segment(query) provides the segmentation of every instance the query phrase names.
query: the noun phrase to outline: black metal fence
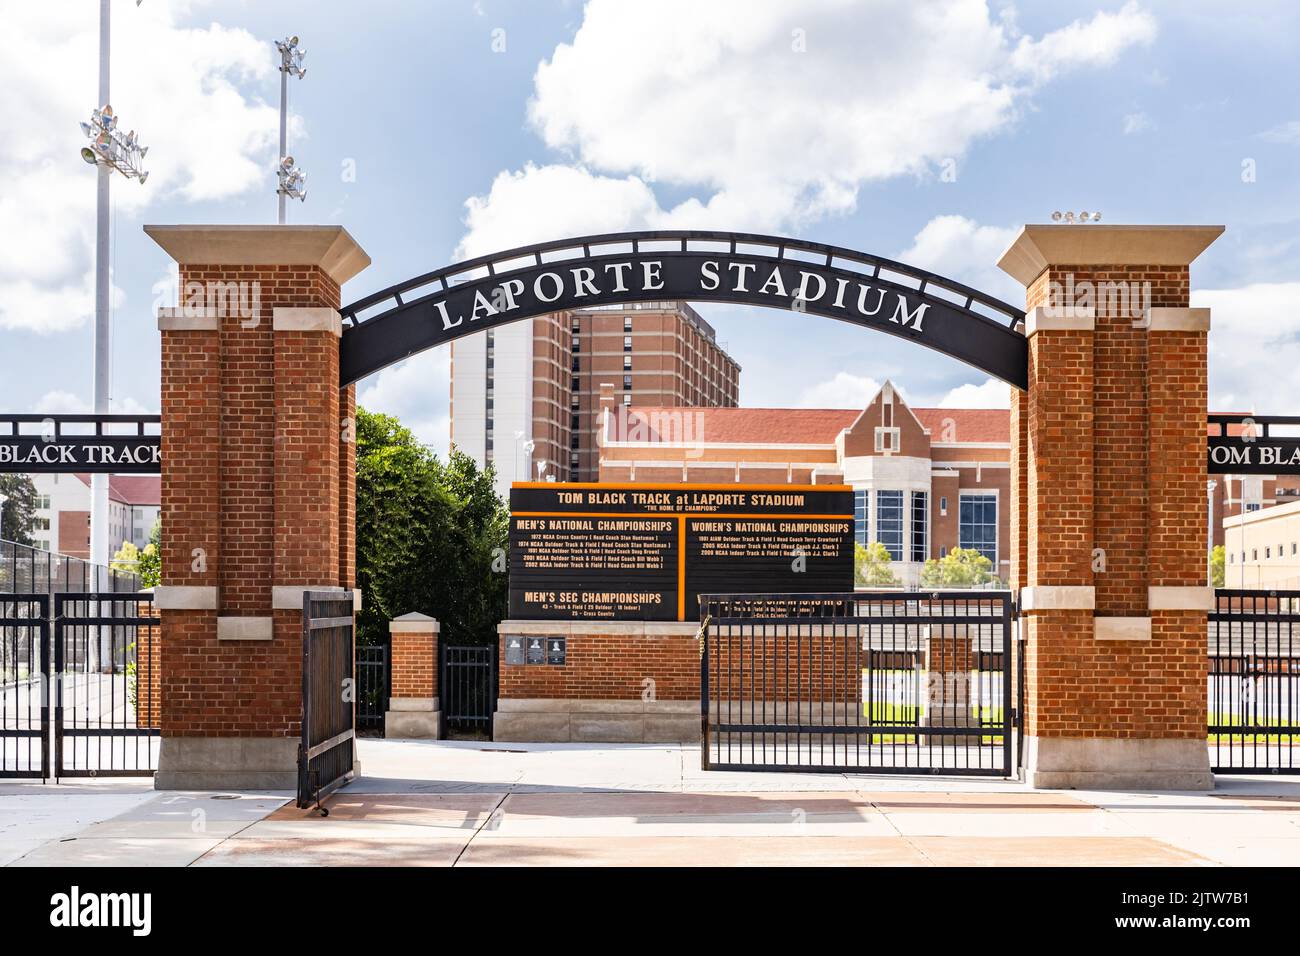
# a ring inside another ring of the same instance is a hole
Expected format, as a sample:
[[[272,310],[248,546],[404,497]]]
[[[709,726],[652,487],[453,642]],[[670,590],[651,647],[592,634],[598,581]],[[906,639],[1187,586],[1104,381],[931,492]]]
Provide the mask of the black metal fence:
[[[492,736],[492,721],[496,708],[498,679],[496,645],[462,646],[440,644],[440,672],[439,689],[441,713],[441,738],[461,736],[490,740]]]
[[[140,581],[137,575],[94,564],[82,559],[40,549],[6,540],[0,540],[0,593],[17,594],[41,593],[39,594],[106,592],[132,592],[140,590]]]
[[[55,778],[152,775],[157,769],[161,719],[160,620],[149,592],[127,593],[75,592],[54,595],[53,667],[55,676],[53,727]]]
[[[351,593],[331,592],[305,592],[303,601],[302,716],[301,741],[298,756],[298,782],[297,807],[305,809],[353,778],[355,763],[355,695],[347,691],[354,677],[354,623],[353,598]]]
[[[358,733],[363,733],[383,735],[385,716],[388,708],[389,692],[389,649],[388,645],[357,645],[355,668],[357,693],[356,700],[356,726]]]
[[[1217,589],[1215,611],[1209,615],[1208,738],[1212,768],[1216,773],[1300,774],[1300,591]]]
[[[45,778],[49,776],[49,733],[50,719],[49,696],[49,597],[44,594],[0,594],[0,778]]]
[[[701,596],[701,756],[703,769],[942,774],[1012,776],[1015,720],[1012,692],[1011,594],[1004,591],[947,591],[921,593],[875,592],[828,594],[709,595]]]

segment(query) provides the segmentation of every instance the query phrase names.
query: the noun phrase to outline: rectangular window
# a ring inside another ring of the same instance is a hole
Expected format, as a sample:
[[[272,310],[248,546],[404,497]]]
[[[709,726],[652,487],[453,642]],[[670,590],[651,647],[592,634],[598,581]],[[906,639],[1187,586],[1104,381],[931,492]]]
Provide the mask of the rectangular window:
[[[631,370],[632,366],[632,358],[630,354],[624,354],[623,366],[624,370]]]
[[[632,332],[632,316],[624,316],[624,323],[623,327],[625,332]]]
[[[630,393],[623,395],[623,402],[624,406],[631,406],[632,402],[632,395]]]
[[[571,390],[576,393],[576,392],[580,391],[580,380],[577,378],[571,378]]]
[[[1249,513],[1257,511],[1261,509],[1261,504],[1257,502],[1251,502],[1245,504],[1245,512]]]
[[[911,548],[910,561],[915,562],[924,562],[928,556],[928,493],[913,491],[911,495]]]
[[[625,335],[623,342],[623,348],[625,352],[632,351],[632,337],[629,335]]]
[[[939,501],[940,509],[940,516],[946,516],[948,512],[948,500],[946,496],[941,496]]]
[[[580,366],[579,359],[575,356],[572,360],[571,370],[574,372],[580,371]]]
[[[903,559],[903,492],[899,490],[876,490],[876,540],[886,547],[892,560],[899,561]]]
[[[875,452],[890,453],[899,451],[900,441],[900,435],[898,427],[876,427],[875,432]]]
[[[963,549],[977,550],[992,562],[995,570],[997,569],[997,498],[995,494],[960,494],[959,499],[959,546]]]
[[[855,540],[858,544],[866,545],[868,541],[869,528],[868,507],[868,491],[864,489],[855,489],[854,496]]]
[[[632,377],[629,375],[625,375],[623,378],[623,389],[626,391],[630,391],[632,388]]]
[[[576,353],[580,351],[580,338],[575,334],[572,338],[571,347],[572,351]]]
[[[578,415],[571,415],[571,429],[576,431],[580,428],[579,417]]]

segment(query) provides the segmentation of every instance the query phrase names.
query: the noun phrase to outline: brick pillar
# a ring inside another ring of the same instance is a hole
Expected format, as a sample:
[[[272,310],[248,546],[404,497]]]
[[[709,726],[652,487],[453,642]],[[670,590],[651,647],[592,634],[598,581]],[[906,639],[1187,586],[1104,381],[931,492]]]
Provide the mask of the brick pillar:
[[[301,611],[303,590],[350,589],[351,508],[340,501],[352,492],[354,458],[344,447],[344,409],[352,408],[351,390],[338,389],[339,285],[370,263],[366,253],[338,226],[152,226],[145,230],[180,266],[179,306],[160,310],[162,341],[162,583],[155,596],[162,627],[162,740],[157,788],[293,788],[301,720]]]
[[[385,720],[385,736],[392,738],[419,738],[438,739],[440,724],[438,654],[439,624],[435,619],[414,611],[390,621],[390,654],[391,694]]]
[[[1018,462],[1019,513],[1013,511],[1013,547],[1024,555],[1013,560],[1013,586],[1018,587],[1026,637],[1026,763],[1029,782],[1038,787],[1130,787],[1194,789],[1212,786],[1206,743],[1206,616],[1214,595],[1205,585],[1204,517],[1207,311],[1188,309],[1190,263],[1223,231],[1219,227],[1073,225],[1026,226],[998,264],[1026,286],[1030,389],[1012,400],[1012,459]]]

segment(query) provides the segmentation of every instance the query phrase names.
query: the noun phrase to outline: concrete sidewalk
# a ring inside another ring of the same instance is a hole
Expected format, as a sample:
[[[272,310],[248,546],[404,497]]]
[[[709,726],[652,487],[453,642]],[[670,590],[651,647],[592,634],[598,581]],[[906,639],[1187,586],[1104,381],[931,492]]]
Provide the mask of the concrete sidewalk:
[[[288,793],[199,794],[154,792],[139,784],[68,788],[29,784],[0,787],[0,862],[16,865],[888,865],[1300,865],[1300,779],[1222,778],[1213,794],[1034,792],[1015,782],[978,779],[700,772],[697,749],[649,745],[542,745],[363,740],[359,749],[365,776],[327,800],[328,818],[295,809]]]

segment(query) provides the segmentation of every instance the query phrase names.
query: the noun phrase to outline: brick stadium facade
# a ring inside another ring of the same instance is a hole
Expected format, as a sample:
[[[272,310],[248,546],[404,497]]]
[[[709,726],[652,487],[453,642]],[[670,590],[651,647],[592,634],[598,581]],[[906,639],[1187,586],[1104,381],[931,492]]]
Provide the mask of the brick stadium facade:
[[[1013,393],[1009,422],[1007,535],[1010,585],[1019,593],[1027,642],[1028,779],[1037,786],[1130,786],[1196,788],[1211,784],[1205,742],[1206,615],[1214,594],[1204,583],[1205,422],[1207,310],[1188,308],[1189,264],[1223,231],[1219,227],[1026,226],[998,264],[1027,287],[1029,388]],[[162,762],[158,787],[292,787],[299,714],[302,590],[353,587],[351,492],[355,465],[347,425],[355,399],[339,382],[338,287],[370,261],[340,227],[152,227],[149,232],[180,264],[182,282],[259,284],[261,301],[249,316],[200,306],[162,313],[164,580],[156,599],[162,611]],[[690,646],[689,633],[618,634],[611,625],[570,624],[572,674],[544,687],[503,669],[502,682],[509,695],[501,709],[552,713],[555,731],[619,739],[647,739],[684,730],[692,700],[672,700],[692,687],[683,649],[661,654],[655,647]],[[1111,298],[1059,295],[1084,284],[1146,291],[1137,313]],[[426,680],[412,692],[434,693]]]
[[[911,408],[891,382],[884,384],[862,409],[650,408],[621,406],[610,389],[602,398],[604,421],[601,433],[599,481],[663,483],[846,484],[855,489],[855,537],[858,543],[883,542],[890,552],[892,569],[904,586],[917,586],[924,563],[961,546],[983,552],[1002,581],[1009,576],[1010,417],[1006,409]]]

